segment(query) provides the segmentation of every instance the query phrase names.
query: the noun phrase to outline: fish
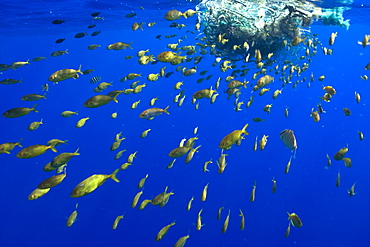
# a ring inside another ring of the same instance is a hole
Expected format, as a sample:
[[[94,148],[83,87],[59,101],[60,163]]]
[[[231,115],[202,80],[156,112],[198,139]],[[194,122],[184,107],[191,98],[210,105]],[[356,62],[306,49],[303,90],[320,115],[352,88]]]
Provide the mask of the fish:
[[[289,220],[288,226],[285,233],[285,237],[288,237],[290,234],[290,226],[291,224]]]
[[[255,183],[253,186],[250,197],[250,201],[253,202],[255,201],[256,185],[256,180]]]
[[[46,189],[51,188],[59,184],[65,179],[66,175],[66,167],[64,167],[64,172],[63,174],[55,175],[51,177],[46,179],[40,183],[37,187],[39,189]]]
[[[50,146],[44,145],[40,145],[36,144],[38,145],[27,146],[29,147],[24,148],[16,154],[16,156],[17,158],[26,159],[35,157],[43,154],[49,149],[53,151],[53,152],[57,152],[53,145],[48,145]]]
[[[288,129],[284,129],[280,134],[280,138],[283,142],[285,146],[293,152],[293,156],[294,158],[296,153],[297,147],[297,143],[296,138],[294,134],[294,131]]]
[[[96,36],[100,34],[102,32],[100,31],[95,31],[90,35],[92,36]]]
[[[55,19],[57,20],[53,20],[52,23],[53,24],[61,24],[65,22],[65,20]]]
[[[10,118],[15,118],[27,115],[32,111],[36,112],[37,114],[38,110],[37,111],[36,108],[38,104],[36,104],[31,108],[23,107],[13,108],[8,110],[2,114],[3,117]]]
[[[236,130],[227,135],[220,141],[219,148],[226,150],[227,150],[231,148],[233,144],[235,144],[242,139],[243,139],[243,134],[245,135],[249,135],[249,133],[245,131],[248,126],[248,124],[247,124],[240,130]]]
[[[96,174],[89,177],[84,180],[77,185],[72,191],[70,196],[73,198],[81,197],[91,193],[97,189],[99,187],[104,184],[107,179],[110,178],[116,182],[120,182],[119,181],[116,176],[117,172],[118,174],[119,169],[116,169],[114,172],[109,175],[103,174]]]
[[[26,101],[36,101],[42,99],[46,99],[46,92],[44,95],[36,94],[28,94],[22,97],[21,100]]]
[[[201,228],[205,225],[203,225],[201,220],[202,220],[201,214],[203,210],[204,209],[201,209],[198,214],[196,224],[196,230],[199,230],[197,231],[201,230]]]
[[[129,13],[124,16],[127,18],[132,18],[136,16],[137,14],[133,12],[131,13]]]
[[[336,187],[339,187],[340,185],[340,180],[341,176],[340,178],[340,172],[338,172],[336,182]]]
[[[190,235],[185,235],[187,236],[184,236],[178,239],[174,246],[175,247],[183,247],[185,244],[188,238],[190,238]]]
[[[170,228],[174,225],[175,225],[175,222],[172,222],[172,223],[162,228],[158,233],[155,239],[155,241],[160,241],[167,233]]]
[[[222,233],[225,233],[227,231],[229,223],[230,214],[230,210],[229,208],[229,212],[225,219],[224,223],[222,227]]]
[[[341,149],[334,155],[334,159],[338,161],[342,160],[348,151],[348,144],[347,146]]]
[[[239,209],[240,213],[239,215],[241,218],[240,226],[240,230],[244,230],[245,226],[245,218],[243,213],[241,209]]]
[[[65,38],[61,38],[59,39],[58,39],[54,42],[57,43],[61,43],[65,41]]]
[[[143,193],[143,191],[141,191],[137,193],[134,198],[131,205],[132,208],[135,208],[140,198]]]
[[[273,183],[272,189],[272,193],[276,193],[276,181],[273,177],[272,181]]]
[[[205,201],[207,197],[208,186],[209,184],[208,182],[203,189],[201,197],[201,201]]]
[[[157,108],[150,108],[142,112],[139,116],[140,118],[145,119],[151,120],[155,118],[154,117],[161,115],[162,113],[171,114],[168,111],[169,106],[168,105],[165,109]]]
[[[41,197],[50,191],[50,188],[44,189],[40,189],[36,188],[28,197],[28,200],[35,200]]]
[[[68,218],[66,223],[67,227],[69,227],[73,225],[76,220],[77,216],[78,212],[77,214],[78,203],[76,203],[76,210],[72,212],[70,216]]]
[[[192,197],[189,201],[187,205],[187,211],[191,211],[190,210],[192,206],[192,203],[194,199],[194,196],[192,196]]]
[[[355,191],[355,186],[357,182],[355,182],[352,186],[348,192],[349,196],[351,197],[356,194]]]
[[[114,221],[113,226],[112,224],[112,228],[114,231],[117,227],[120,220],[124,218],[124,215],[119,215],[119,217],[118,215]]]
[[[290,220],[290,222],[293,226],[298,228],[301,227],[303,226],[301,225],[303,225],[301,220],[298,216],[298,215],[294,213],[290,214],[291,213],[287,212],[288,216],[288,220]]]
[[[87,32],[82,32],[75,34],[74,37],[77,38],[81,38],[86,36],[87,34]]]
[[[285,170],[285,174],[288,174],[290,169],[291,164],[292,156],[291,156],[286,166]]]

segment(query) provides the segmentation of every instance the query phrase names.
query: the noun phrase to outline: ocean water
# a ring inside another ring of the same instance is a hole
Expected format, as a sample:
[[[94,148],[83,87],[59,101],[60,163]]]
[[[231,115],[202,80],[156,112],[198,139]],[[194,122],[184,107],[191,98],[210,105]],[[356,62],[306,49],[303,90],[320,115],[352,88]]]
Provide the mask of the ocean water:
[[[38,111],[19,118],[1,118],[0,143],[20,141],[23,147],[45,143],[55,138],[69,141],[57,147],[57,154],[48,149],[43,155],[28,159],[20,159],[15,156],[22,148],[17,147],[9,154],[0,154],[2,168],[0,183],[2,226],[0,233],[0,246],[143,246],[173,246],[180,237],[190,235],[185,246],[357,246],[370,246],[370,238],[368,232],[370,194],[368,186],[370,173],[367,155],[369,151],[370,89],[369,82],[359,77],[370,74],[364,69],[369,62],[370,47],[364,48],[358,44],[369,31],[369,3],[358,1],[349,4],[330,1],[319,4],[326,7],[347,6],[352,8],[344,12],[345,19],[351,19],[350,29],[333,26],[323,26],[320,21],[314,22],[310,29],[321,43],[307,70],[291,81],[307,79],[294,88],[292,83],[285,85],[283,93],[275,100],[271,94],[282,85],[281,74],[267,73],[275,76],[275,81],[269,85],[270,91],[261,97],[249,87],[241,89],[240,101],[247,103],[250,96],[255,95],[253,104],[248,109],[243,104],[240,111],[235,111],[234,98],[227,99],[225,79],[232,71],[221,72],[219,66],[212,66],[216,56],[207,53],[196,66],[193,61],[179,64],[188,68],[198,66],[196,74],[187,77],[176,71],[177,66],[159,62],[155,64],[139,65],[137,51],[149,49],[148,54],[156,55],[170,50],[167,45],[182,40],[178,46],[193,45],[204,35],[194,29],[196,16],[175,21],[187,26],[181,29],[168,27],[172,22],[164,20],[164,14],[171,9],[186,10],[195,7],[198,1],[162,1],[150,3],[143,1],[17,1],[1,1],[0,31],[1,35],[0,63],[5,64],[31,59],[29,65],[1,72],[0,79],[21,79],[22,83],[1,86],[1,113],[16,107],[32,107],[36,102]],[[91,77],[100,76],[102,81],[114,83],[102,93],[130,88],[131,81],[120,82],[120,78],[130,73],[141,73],[140,84],[146,83],[146,87],[138,94],[118,95],[118,101],[96,108],[85,108],[82,103],[96,94],[93,90],[98,84],[90,84]],[[44,180],[52,176],[56,172],[44,172],[43,167],[60,153],[77,151],[81,154],[69,160],[64,181],[37,200],[27,200],[30,193]],[[110,174],[126,162],[128,156],[136,151],[137,157],[129,168],[118,173],[119,184],[109,179],[92,193],[79,198],[70,198],[71,192],[80,182],[94,174]],[[239,145],[226,150],[227,168],[219,175],[216,162],[220,155],[219,143],[224,136],[248,123],[248,134]],[[132,198],[140,191],[136,184],[149,173],[140,201],[153,198],[164,191],[165,187],[174,193],[165,207],[149,205],[143,210],[131,207]],[[178,146],[182,138],[198,137],[195,146],[202,145],[189,164],[184,164],[184,157],[178,158],[171,169],[165,168],[173,159],[168,156],[169,152]],[[95,69],[91,74],[53,84],[48,79],[54,71],[70,68],[77,69],[82,64],[82,70]],[[214,87],[218,77],[222,78],[217,99],[213,105],[206,99],[201,99],[198,111],[191,101],[192,95],[199,90]],[[294,130],[298,147],[289,172],[285,175],[284,170],[292,154],[278,136],[285,129]],[[139,118],[139,113],[151,107],[148,102],[155,97],[159,97],[154,107],[164,108],[168,106],[169,115],[163,114],[150,121]],[[349,168],[332,158],[338,150],[347,146],[349,150],[346,156],[352,159],[353,166]],[[299,228],[291,226],[290,237],[284,237],[289,220],[286,212],[298,214],[304,225]],[[180,90],[175,90],[173,85],[182,80],[186,97],[181,108],[173,100]],[[21,97],[27,94],[45,94],[41,87],[46,84],[50,85],[45,98],[35,102],[22,101]],[[146,79],[149,73],[158,73],[163,66],[173,75],[153,82]],[[324,95],[323,86],[332,85],[337,92],[329,103],[319,99]],[[325,111],[319,122],[314,122],[310,114],[320,101]],[[132,48],[118,51],[107,50],[106,46],[117,42],[131,43]],[[264,150],[252,150],[256,137],[260,138],[268,134],[268,141]],[[256,84],[251,75],[257,71],[253,61],[246,65],[251,68],[247,75],[236,79]],[[162,240],[156,242],[155,238],[160,229],[172,222],[176,223]],[[110,151],[115,135],[120,132],[125,139],[118,150]],[[157,22],[153,27],[143,26],[143,30],[131,31],[133,22]],[[77,208],[78,214],[76,222],[70,227],[66,226],[67,217]],[[43,123],[37,130],[28,131],[28,124],[42,119]],[[59,114],[66,110],[77,110],[78,114],[65,119]],[[244,212],[246,229],[240,230],[239,208]],[[201,208],[203,228],[197,232],[195,225]],[[329,47],[328,40],[332,32],[339,32],[334,45]],[[220,231],[230,210],[230,222],[225,234]],[[77,121],[85,116],[90,118],[82,128],[76,128]],[[51,58],[51,52],[68,49],[68,54]],[[89,14],[100,11],[105,20],[93,20]],[[118,215],[125,215],[114,231],[112,224]],[[201,200],[202,189],[209,184],[206,202]],[[249,201],[253,185],[256,185],[255,202]],[[321,46],[333,49],[332,55],[324,55]],[[273,104],[270,115],[262,110],[266,104]],[[203,172],[203,164],[212,159],[213,163],[208,166],[209,172]],[[88,36],[78,39],[73,37],[78,32],[87,32]],[[209,80],[196,84],[197,79],[213,74]],[[127,150],[120,159],[114,160],[117,151]],[[355,195],[350,198],[348,191],[355,182]],[[50,22],[60,18],[66,22],[56,26]],[[185,209],[192,196],[194,200],[190,212]],[[140,138],[140,134],[146,129],[151,129],[146,138]],[[219,207],[224,207],[220,221],[216,218]],[[283,58],[278,58],[268,70],[283,62]],[[88,50],[87,45],[101,44],[96,50]],[[344,116],[342,108],[351,109],[351,116]],[[272,178],[277,182],[276,193],[272,193]],[[361,94],[361,103],[356,103],[354,92]],[[341,185],[336,187],[337,173],[341,173]],[[31,60],[38,56],[47,58],[37,63]],[[365,138],[360,142],[357,131],[363,132]],[[137,109],[131,109],[131,104],[140,100]],[[131,19],[124,16],[131,12],[138,14]],[[312,72],[316,79],[307,87]],[[61,38],[67,39],[59,45],[54,41]],[[285,107],[289,107],[289,117],[284,116]],[[253,122],[254,117],[263,118],[263,122]],[[327,165],[327,153],[332,161],[332,166]],[[92,38],[91,33],[100,30],[100,34]],[[119,113],[115,120],[110,117],[113,112]],[[237,70],[246,63],[236,62]],[[95,28],[87,29],[89,24],[96,24]],[[199,132],[194,136],[193,131],[197,126]],[[203,76],[198,74],[205,70],[209,71]],[[318,77],[323,75],[325,79],[319,82]],[[173,33],[176,37],[164,38]]]

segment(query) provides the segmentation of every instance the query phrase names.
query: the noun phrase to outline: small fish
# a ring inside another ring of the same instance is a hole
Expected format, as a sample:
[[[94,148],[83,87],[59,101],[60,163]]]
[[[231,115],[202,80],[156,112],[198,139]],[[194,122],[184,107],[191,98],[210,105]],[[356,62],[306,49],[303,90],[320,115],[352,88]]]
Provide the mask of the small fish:
[[[346,116],[350,116],[351,114],[351,113],[350,109],[346,108],[343,108],[344,115]]]
[[[73,36],[76,38],[81,38],[86,36],[87,34],[87,32],[79,32],[81,33],[77,33],[77,34]]]
[[[112,224],[112,228],[114,231],[117,227],[120,220],[124,218],[124,215],[120,215],[119,217],[118,215],[114,221],[113,226]]]
[[[264,119],[258,118],[253,118],[252,120],[255,122],[260,122],[264,121]]]
[[[342,160],[348,151],[348,143],[347,146],[341,149],[334,155],[334,159],[338,161]]]
[[[352,186],[348,192],[348,193],[351,198],[354,194],[355,196],[355,186],[357,182],[355,182]]]
[[[352,160],[349,158],[344,158],[342,159],[344,162],[345,166],[349,168],[352,167]]]
[[[184,236],[179,239],[178,240],[175,244],[174,247],[183,247],[185,244],[188,238],[191,238],[189,237],[191,236],[188,235]]]
[[[241,218],[240,226],[240,230],[244,230],[245,226],[245,218],[243,213],[241,209],[238,210],[240,210],[240,214],[239,215]]]
[[[204,209],[201,209],[198,214],[197,219],[196,226],[196,230],[199,230],[197,231],[201,230],[202,226],[203,227],[201,219],[202,219],[201,214],[203,210]]]
[[[100,15],[100,12],[94,12],[90,15],[93,17],[97,17],[96,16]]]
[[[222,211],[224,208],[225,207],[220,207],[218,210],[217,216],[217,220],[220,220]]]
[[[285,170],[285,174],[289,173],[290,168],[291,164],[292,156],[291,156],[286,166]]]
[[[171,169],[173,166],[176,160],[175,158],[174,160],[173,160],[167,165],[167,169]]]
[[[340,185],[340,172],[338,172],[336,182],[336,187],[339,187]]]
[[[135,208],[140,198],[143,193],[143,191],[141,191],[137,193],[134,198],[131,205],[132,208]]]
[[[76,205],[76,210],[72,212],[70,216],[68,218],[66,223],[67,227],[69,227],[73,225],[76,220],[77,216],[77,212],[78,202]]]
[[[288,220],[290,220],[290,222],[293,226],[299,228],[297,227],[302,227],[302,225],[303,225],[301,220],[298,216],[297,214],[293,213],[291,214],[287,212],[288,216]]]
[[[272,189],[272,193],[276,193],[276,181],[273,177],[272,181],[273,183]]]
[[[250,197],[250,201],[253,202],[255,201],[256,185],[256,180],[255,183],[253,186]]]
[[[285,237],[288,237],[290,234],[290,227],[291,223],[289,221],[288,226],[285,233]]]
[[[53,20],[52,23],[53,24],[61,24],[65,22],[65,20],[55,19],[57,20]]]
[[[258,147],[258,136],[256,136],[256,139],[255,139],[253,151],[257,151]]]
[[[259,146],[260,151],[264,150],[264,149],[266,145],[268,140],[267,139],[268,136],[264,135],[263,136],[260,141]]]
[[[102,32],[100,31],[95,31],[90,35],[92,36],[96,36],[100,34]]]
[[[133,12],[131,13],[129,13],[124,16],[127,18],[131,18],[136,16],[137,14]]]
[[[336,33],[331,33],[329,40],[329,45],[332,46],[334,44],[335,40],[335,39],[337,36],[338,32],[334,32]]]
[[[209,184],[208,182],[203,189],[201,197],[201,201],[205,201],[207,197],[207,193]]]
[[[203,166],[203,172],[207,172],[210,170],[207,169],[208,165],[208,164],[213,163],[211,159],[210,161],[206,161]]]
[[[170,228],[171,227],[176,224],[174,223],[176,222],[172,222],[172,223],[162,228],[158,233],[155,239],[155,241],[158,241],[162,239],[167,233]]]
[[[329,155],[327,154],[326,153],[327,163],[328,167],[332,166],[331,165],[331,160]]]
[[[362,132],[360,131],[358,131],[359,139],[361,142],[364,138],[364,136]]]
[[[194,195],[189,201],[187,205],[187,211],[191,211],[190,210],[192,206],[192,203],[194,199]]]
[[[230,214],[230,210],[229,208],[229,212],[226,218],[222,227],[222,233],[225,233],[227,231],[229,223]]]
[[[361,99],[361,97],[359,93],[355,92],[354,95],[355,93],[355,97],[356,103],[360,103]]]
[[[59,39],[58,39],[54,42],[56,43],[60,43],[64,42],[65,38],[61,38]]]

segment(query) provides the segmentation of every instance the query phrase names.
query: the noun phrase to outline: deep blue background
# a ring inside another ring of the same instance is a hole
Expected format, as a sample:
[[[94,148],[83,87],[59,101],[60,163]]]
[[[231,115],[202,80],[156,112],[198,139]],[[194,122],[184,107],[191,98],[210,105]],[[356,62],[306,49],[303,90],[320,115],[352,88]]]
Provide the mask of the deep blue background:
[[[44,143],[53,138],[68,140],[68,144],[57,147],[58,152],[74,152],[78,147],[81,155],[73,158],[68,164],[66,179],[43,197],[34,201],[28,201],[27,197],[41,181],[55,174],[43,172],[42,167],[57,154],[50,151],[33,159],[21,160],[14,156],[21,149],[17,146],[10,155],[4,154],[0,156],[2,168],[0,175],[2,224],[0,235],[0,246],[171,246],[181,237],[190,234],[187,246],[370,246],[368,230],[370,197],[368,186],[370,173],[368,166],[369,140],[369,82],[359,79],[368,72],[363,69],[369,61],[369,47],[363,48],[357,44],[370,29],[357,15],[347,16],[353,23],[349,30],[315,24],[310,29],[327,48],[330,33],[338,31],[338,37],[333,47],[333,55],[324,56],[320,47],[308,70],[292,80],[308,78],[313,71],[316,80],[307,89],[307,83],[302,82],[293,90],[290,83],[276,100],[272,100],[272,92],[282,87],[277,74],[269,92],[262,96],[255,95],[255,101],[250,108],[235,113],[233,100],[227,100],[225,78],[232,72],[221,73],[218,67],[211,67],[215,57],[207,54],[198,65],[198,72],[208,70],[213,77],[198,85],[199,73],[187,78],[175,70],[177,66],[161,63],[143,66],[138,64],[136,54],[140,50],[150,49],[149,54],[155,55],[168,50],[167,45],[186,35],[179,46],[194,45],[197,34],[185,33],[193,29],[196,17],[177,21],[188,26],[181,30],[169,28],[163,17],[168,9],[175,8],[184,11],[195,3],[181,2],[160,3],[156,5],[112,2],[109,6],[98,1],[48,2],[37,1],[32,5],[19,1],[19,5],[6,3],[6,14],[2,15],[0,50],[1,63],[8,64],[46,55],[46,60],[35,62],[18,69],[2,72],[0,80],[8,78],[22,79],[23,84],[1,85],[1,113],[13,107],[32,107],[35,102],[25,102],[19,99],[30,92],[43,94],[41,86],[47,82],[51,86],[45,100],[39,100],[38,113],[32,112],[27,116],[13,119],[1,118],[0,143],[21,141],[23,147]],[[140,94],[118,96],[119,102],[93,109],[82,107],[85,100],[95,95],[90,79],[94,76],[101,76],[103,81],[114,82],[105,92],[129,88],[131,81],[119,82],[120,78],[132,72],[142,73],[141,82],[148,84]],[[122,182],[108,181],[93,193],[78,199],[70,198],[70,193],[79,182],[93,174],[109,174],[126,161],[128,155],[137,151],[137,156],[132,166],[116,175]],[[215,162],[220,155],[219,142],[226,134],[243,127],[246,122],[250,124],[247,130],[249,134],[240,146],[227,151],[227,166],[224,174],[218,174]],[[171,170],[165,169],[171,159],[167,154],[177,146],[182,138],[192,138],[194,127],[199,127],[197,145],[202,145],[192,162],[186,165],[180,157]],[[131,208],[131,201],[138,191],[137,184],[147,173],[149,174],[141,200],[150,199],[163,191],[166,186],[175,193],[164,208],[150,205],[143,211]],[[191,103],[191,95],[198,90],[213,86],[218,77],[223,78],[216,103],[212,104],[203,99],[197,111]],[[81,63],[83,69],[96,69],[92,74],[80,76],[77,80],[70,79],[54,85],[46,80],[54,71],[67,68],[77,69]],[[298,150],[288,175],[283,173],[291,154],[278,137],[283,129],[294,129],[298,143]],[[310,113],[324,93],[321,84],[334,86],[337,92],[330,103],[321,103],[326,111],[317,124],[310,117]],[[163,114],[150,121],[139,119],[138,115],[149,107],[149,100],[154,97],[160,98],[154,106],[164,108],[169,105],[170,115]],[[333,160],[331,167],[327,167],[326,153],[332,156],[347,143],[354,167],[348,168],[341,162]],[[283,237],[288,223],[286,212],[296,212],[303,221],[303,228],[292,228],[289,238]],[[127,149],[120,160],[114,160],[115,153],[109,150],[116,133],[122,132],[125,138],[120,149]],[[184,104],[181,108],[171,101],[178,92],[172,87],[179,81],[184,81],[182,88],[187,93]],[[148,73],[158,73],[163,66],[167,66],[166,72],[174,71],[173,75],[155,82],[145,81]],[[105,50],[106,45],[118,42],[133,42],[132,48],[120,51]],[[133,32],[130,27],[134,21],[157,21],[157,25]],[[266,150],[253,152],[254,139],[269,135]],[[154,241],[157,231],[176,220],[176,224],[160,242]],[[75,203],[79,203],[77,221],[70,229],[65,226],[66,219],[75,209]],[[101,34],[95,37],[72,38],[77,32],[92,31],[101,30]],[[198,211],[203,208],[203,228],[199,231],[194,230]],[[231,212],[229,230],[223,235],[221,230],[228,208]],[[41,119],[45,122],[38,130],[30,132],[26,129],[30,123]],[[244,211],[246,224],[244,231],[239,230],[239,208]],[[104,21],[91,21],[90,13],[101,10]],[[256,201],[251,203],[248,198],[255,180],[257,184]],[[65,110],[78,111],[78,115],[63,119],[59,114]],[[242,90],[241,100],[246,103],[252,94],[250,88]],[[200,201],[202,189],[209,182],[208,197],[204,203]],[[116,231],[111,229],[114,218],[125,213]],[[74,127],[79,118],[91,117],[83,128]],[[67,49],[69,54],[58,57],[49,57],[53,51]],[[356,196],[349,197],[347,191],[356,181]],[[203,163],[212,159],[208,173],[202,173]],[[221,221],[216,221],[217,209],[225,206]],[[61,18],[67,21],[61,25],[52,25],[51,20]],[[273,176],[277,181],[277,193],[271,194]],[[263,106],[273,103],[271,114],[263,112]],[[334,186],[339,170],[342,178],[340,188]],[[185,209],[191,196],[195,197],[191,211]],[[129,20],[123,15],[135,10],[137,16]],[[91,51],[86,48],[91,44],[101,44],[101,48]],[[136,110],[130,109],[131,104],[140,98],[141,102]],[[354,98],[355,90],[361,94],[361,103],[357,104]],[[345,106],[353,112],[349,118],[342,113]],[[153,130],[142,140],[140,133],[149,128]],[[360,143],[357,133],[358,129],[364,133],[365,139]],[[247,76],[238,80],[250,80],[255,70],[251,69]],[[265,122],[253,123],[253,117],[264,118]],[[54,41],[59,38],[66,38],[65,42],[56,45]],[[118,111],[118,119],[111,119],[109,114]],[[289,118],[284,118],[284,109],[289,106]],[[174,33],[178,35],[170,40],[163,37]],[[93,30],[86,29],[92,23],[98,24]],[[327,78],[322,83],[316,79],[321,75]],[[195,65],[191,62],[182,64],[189,68]],[[124,58],[129,55],[135,56],[130,61]],[[137,5],[145,6],[145,10],[138,9]],[[154,38],[161,33],[162,40]]]

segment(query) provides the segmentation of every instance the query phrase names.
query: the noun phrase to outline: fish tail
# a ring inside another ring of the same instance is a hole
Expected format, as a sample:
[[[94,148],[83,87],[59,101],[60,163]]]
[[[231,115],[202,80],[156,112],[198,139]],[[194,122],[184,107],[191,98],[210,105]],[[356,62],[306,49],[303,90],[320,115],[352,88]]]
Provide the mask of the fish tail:
[[[292,156],[294,160],[296,156],[296,152],[297,148],[296,148],[292,151]]]
[[[35,112],[39,112],[36,110],[36,108],[38,104],[35,104],[32,108],[31,110]]]
[[[54,146],[57,144],[53,144],[48,147],[54,152],[58,152],[57,151]]]
[[[112,174],[111,173],[109,177],[115,181],[116,182],[121,182],[117,179],[116,174],[118,173],[119,169],[116,169]]]
[[[247,132],[246,133],[246,128],[247,128],[249,124],[247,124],[243,127],[242,132],[243,134],[248,135],[250,134]]]
[[[117,103],[118,103],[117,96],[118,98],[118,94],[119,96],[121,92],[119,93],[112,98],[113,101]]]
[[[165,113],[169,115],[171,114],[168,112],[168,110],[169,106],[167,106],[164,110]]]
[[[81,63],[76,73],[78,73],[82,74],[84,73],[80,70],[82,69],[82,65]]]

